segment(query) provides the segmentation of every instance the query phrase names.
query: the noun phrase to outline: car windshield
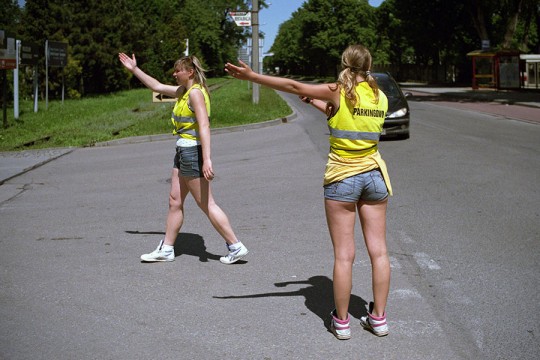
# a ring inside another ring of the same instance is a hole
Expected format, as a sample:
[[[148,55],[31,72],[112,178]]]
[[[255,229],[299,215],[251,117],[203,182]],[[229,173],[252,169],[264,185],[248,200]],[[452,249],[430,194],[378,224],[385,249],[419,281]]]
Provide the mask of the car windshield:
[[[379,87],[385,94],[388,97],[399,97],[400,95],[398,85],[387,77],[377,76],[375,76]]]

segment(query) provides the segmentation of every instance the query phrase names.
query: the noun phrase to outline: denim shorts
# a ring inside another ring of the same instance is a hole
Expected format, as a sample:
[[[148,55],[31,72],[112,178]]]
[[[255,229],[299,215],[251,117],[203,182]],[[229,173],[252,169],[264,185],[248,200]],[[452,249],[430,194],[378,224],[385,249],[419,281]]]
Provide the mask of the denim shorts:
[[[174,160],[173,167],[179,169],[181,175],[189,177],[204,177],[202,173],[202,148],[199,144],[198,146],[188,147],[176,147],[176,154]]]
[[[324,195],[326,199],[339,201],[356,203],[361,200],[374,202],[381,201],[388,197],[388,191],[383,177],[379,169],[376,169],[365,173],[361,173],[342,180],[324,186]]]

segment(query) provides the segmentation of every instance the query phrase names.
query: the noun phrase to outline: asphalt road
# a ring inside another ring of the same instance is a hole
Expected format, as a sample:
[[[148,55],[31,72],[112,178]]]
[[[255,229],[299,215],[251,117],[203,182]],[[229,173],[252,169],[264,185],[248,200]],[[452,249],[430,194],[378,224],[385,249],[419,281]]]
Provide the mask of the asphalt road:
[[[539,352],[539,228],[538,191],[540,126],[534,124],[426,102],[412,101],[413,121],[410,140],[382,142],[381,151],[390,168],[395,194],[389,205],[388,237],[393,274],[388,310],[391,335],[380,339],[361,329],[358,318],[365,314],[365,304],[371,300],[369,262],[359,233],[351,311],[353,339],[338,342],[323,325],[332,307],[332,250],[325,222],[321,186],[327,148],[324,117],[286,94],[298,114],[294,120],[276,126],[213,135],[213,161],[217,176],[213,184],[216,200],[227,213],[238,235],[251,251],[246,261],[229,267],[218,262],[225,251],[225,245],[192,200],[186,204],[187,218],[176,245],[176,262],[161,264],[141,264],[138,256],[153,249],[163,234],[174,140],[78,149],[5,182],[0,189],[14,195],[0,197],[0,282],[0,359],[335,359],[535,359]]]

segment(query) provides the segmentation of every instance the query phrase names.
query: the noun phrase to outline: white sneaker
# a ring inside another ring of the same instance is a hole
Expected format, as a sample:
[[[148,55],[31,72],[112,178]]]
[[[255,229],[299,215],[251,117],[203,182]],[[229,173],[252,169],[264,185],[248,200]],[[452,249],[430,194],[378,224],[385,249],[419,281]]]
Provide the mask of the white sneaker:
[[[342,320],[337,317],[336,309],[331,312],[330,331],[334,334],[337,339],[342,340],[347,340],[351,338],[350,321],[350,317],[347,313],[347,320]]]
[[[226,255],[220,258],[220,262],[224,264],[233,264],[247,255],[249,251],[248,250],[242,243],[239,248],[235,250],[231,250],[229,245],[226,246],[229,248],[229,253]]]
[[[388,335],[389,332],[386,317],[386,313],[384,313],[382,317],[377,317],[372,314],[374,305],[373,302],[369,302],[369,308],[368,315],[360,318],[361,325],[367,330],[370,331],[375,335],[380,337]]]
[[[144,262],[159,262],[174,261],[175,257],[174,248],[167,250],[162,249],[163,247],[163,240],[161,240],[158,246],[153,252],[146,254],[141,255],[140,259]]]

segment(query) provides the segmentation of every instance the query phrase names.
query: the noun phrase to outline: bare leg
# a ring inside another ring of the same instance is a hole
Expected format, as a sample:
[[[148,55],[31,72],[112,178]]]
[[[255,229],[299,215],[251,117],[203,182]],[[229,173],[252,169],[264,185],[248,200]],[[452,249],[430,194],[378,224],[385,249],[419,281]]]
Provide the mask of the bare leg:
[[[191,177],[186,177],[185,179],[187,187],[193,196],[197,204],[206,215],[217,232],[223,237],[227,244],[231,245],[238,242],[227,216],[219,206],[215,202],[212,193],[209,181],[202,177],[201,178]]]
[[[175,242],[184,220],[184,211],[183,207],[185,199],[189,191],[184,178],[179,175],[179,170],[174,167],[171,177],[171,188],[169,198],[169,207],[166,224],[166,231],[164,244],[174,246]]]
[[[327,221],[330,234],[334,249],[334,258],[333,283],[334,299],[338,318],[342,320],[347,319],[352,285],[352,268],[355,256],[354,226],[356,219],[356,204],[325,199],[325,208]]]
[[[372,286],[374,301],[373,315],[379,317],[384,315],[388,297],[390,284],[390,264],[387,251],[386,238],[386,212],[388,200],[381,202],[360,202],[358,205],[359,216],[368,253],[371,261],[372,271]]]

